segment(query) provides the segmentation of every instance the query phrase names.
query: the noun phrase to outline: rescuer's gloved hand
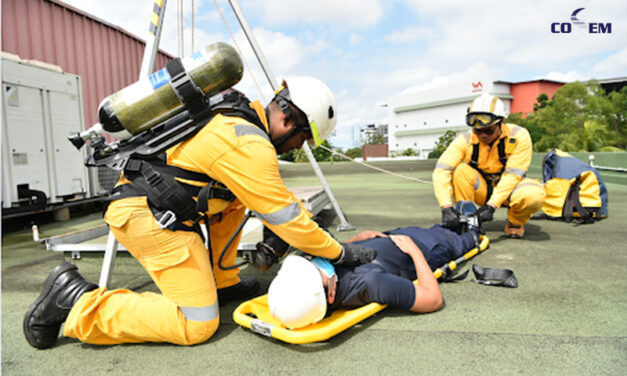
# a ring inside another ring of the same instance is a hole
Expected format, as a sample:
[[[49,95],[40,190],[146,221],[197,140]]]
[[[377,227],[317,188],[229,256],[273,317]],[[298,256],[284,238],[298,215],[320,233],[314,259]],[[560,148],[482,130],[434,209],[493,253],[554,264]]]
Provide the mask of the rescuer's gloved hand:
[[[449,229],[453,230],[457,230],[460,226],[460,213],[455,208],[451,207],[447,207],[442,210],[442,226]]]
[[[478,209],[477,214],[479,218],[480,223],[488,222],[493,220],[493,216],[495,209],[493,206],[487,204],[482,206]]]
[[[356,266],[363,264],[368,263],[374,260],[377,254],[376,250],[369,248],[365,248],[359,245],[350,243],[341,243],[342,247],[342,252],[339,259],[331,261],[336,265],[345,266],[349,267]]]
[[[266,243],[262,242],[258,242],[256,245],[257,251],[252,253],[252,257],[250,261],[256,269],[262,271],[266,271],[270,269],[272,265],[278,262],[279,258],[273,249],[269,247]]]
[[[290,246],[289,244],[284,241],[267,227],[264,226],[263,231],[263,242],[270,248],[271,248],[278,257],[283,257],[287,252]]]
[[[289,244],[284,241],[268,228],[264,226],[263,233],[263,240],[256,244],[257,252],[254,253],[250,261],[254,267],[262,271],[268,270],[273,264],[278,262],[280,258],[286,254],[290,246]]]

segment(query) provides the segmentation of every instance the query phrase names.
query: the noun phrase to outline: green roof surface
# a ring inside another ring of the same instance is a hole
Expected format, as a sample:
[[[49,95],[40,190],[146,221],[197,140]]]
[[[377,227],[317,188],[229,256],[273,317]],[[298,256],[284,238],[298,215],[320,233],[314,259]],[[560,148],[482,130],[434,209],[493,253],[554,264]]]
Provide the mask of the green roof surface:
[[[624,173],[606,173],[609,193],[609,217],[595,224],[577,226],[569,223],[534,220],[527,225],[525,240],[514,240],[504,237],[505,209],[496,210],[495,221],[485,225],[492,246],[460,269],[473,265],[513,269],[519,282],[519,288],[488,287],[473,283],[470,278],[462,282],[441,284],[446,305],[439,312],[423,315],[388,308],[326,342],[308,345],[292,345],[256,334],[235,324],[231,318],[236,302],[221,306],[221,325],[214,337],[202,344],[188,347],[165,344],[132,344],[112,346],[93,346],[63,337],[53,349],[40,351],[31,348],[22,335],[22,318],[28,307],[38,295],[45,278],[55,266],[70,255],[46,251],[43,245],[33,242],[30,227],[2,233],[2,375],[9,375],[309,375],[404,375],[439,374],[462,375],[619,375],[627,368],[627,246],[627,179]],[[342,241],[364,230],[383,230],[412,225],[428,227],[440,221],[440,213],[430,184],[421,184],[348,163],[322,163],[321,167],[341,207],[356,231],[334,233]],[[158,291],[140,265],[126,253],[118,253],[111,287],[147,291]],[[435,161],[387,161],[375,165],[410,177],[430,180]],[[73,217],[70,221],[39,224],[45,236],[51,236],[102,223],[101,213]],[[309,164],[280,166],[286,184],[293,187],[319,184]],[[98,281],[103,253],[82,253],[82,258],[74,261],[89,280]],[[269,272],[261,273],[248,266],[242,274],[259,276],[265,289],[278,269],[275,265]],[[539,178],[539,162],[536,155],[530,177]],[[339,224],[336,218],[331,229]]]

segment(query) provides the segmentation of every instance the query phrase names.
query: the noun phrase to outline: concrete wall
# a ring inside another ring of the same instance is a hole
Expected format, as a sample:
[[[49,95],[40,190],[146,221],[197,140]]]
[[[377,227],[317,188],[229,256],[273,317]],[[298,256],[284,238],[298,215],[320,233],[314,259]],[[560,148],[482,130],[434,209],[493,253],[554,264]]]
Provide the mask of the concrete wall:
[[[536,102],[537,97],[542,93],[547,94],[550,100],[554,94],[563,85],[562,83],[540,80],[538,81],[534,81],[512,84],[510,90],[511,90],[511,94],[514,98],[511,108],[511,113],[521,112],[525,118],[527,114],[533,112],[533,106]]]

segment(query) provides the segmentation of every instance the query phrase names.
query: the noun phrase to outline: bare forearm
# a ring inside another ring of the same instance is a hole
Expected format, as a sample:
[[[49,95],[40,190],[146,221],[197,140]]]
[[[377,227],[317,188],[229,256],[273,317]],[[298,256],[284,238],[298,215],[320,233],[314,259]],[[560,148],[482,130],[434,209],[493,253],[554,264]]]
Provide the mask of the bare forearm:
[[[438,310],[442,305],[442,295],[438,283],[423,254],[419,251],[415,252],[412,252],[411,257],[414,263],[418,280],[418,284],[416,286],[416,298],[414,306],[413,306],[410,311],[423,313],[432,312]]]
[[[405,235],[390,235],[391,239],[402,252],[410,256],[413,261],[418,279],[418,283],[414,285],[416,294],[414,303],[410,310],[414,312],[425,313],[436,311],[442,306],[442,295],[438,284],[421,250],[412,239]]]

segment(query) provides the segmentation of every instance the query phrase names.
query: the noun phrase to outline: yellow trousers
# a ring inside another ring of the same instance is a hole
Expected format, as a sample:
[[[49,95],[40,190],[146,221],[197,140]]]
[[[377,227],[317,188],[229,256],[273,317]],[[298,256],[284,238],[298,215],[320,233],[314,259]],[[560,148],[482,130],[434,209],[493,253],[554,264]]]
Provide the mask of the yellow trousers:
[[[204,342],[212,336],[219,324],[219,310],[216,287],[228,287],[239,282],[239,269],[224,271],[216,267],[219,254],[239,223],[243,219],[245,208],[239,204],[233,204],[224,211],[222,221],[209,227],[214,260],[212,262],[200,236],[196,232],[164,230],[159,227],[146,203],[146,198],[134,197],[111,202],[105,218],[117,240],[138,260],[163,294],[156,294],[151,292],[137,293],[124,289],[108,290],[104,287],[85,293],[73,307],[64,326],[64,335],[92,344],[111,344],[145,342],[166,342],[183,345],[190,345]],[[239,241],[237,237],[223,259],[223,265],[233,265]]]
[[[510,222],[515,225],[523,225],[530,219],[533,214],[542,208],[546,195],[543,185],[534,179],[523,178],[514,189],[502,206],[509,207],[507,217]],[[467,164],[462,163],[454,170],[453,177],[453,186],[455,202],[462,200],[467,200],[472,201],[479,205],[485,205],[487,198],[487,184],[485,180],[478,171],[474,169]]]

